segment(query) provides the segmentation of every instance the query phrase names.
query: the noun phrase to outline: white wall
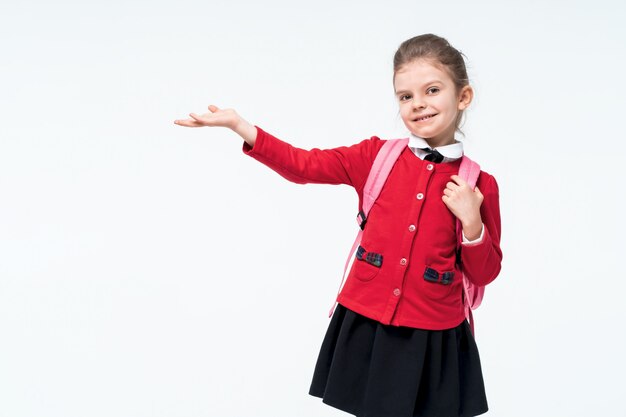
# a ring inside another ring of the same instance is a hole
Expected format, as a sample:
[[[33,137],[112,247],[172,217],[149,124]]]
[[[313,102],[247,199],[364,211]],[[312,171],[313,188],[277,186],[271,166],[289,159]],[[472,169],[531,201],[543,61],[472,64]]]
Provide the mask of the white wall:
[[[619,1],[435,2],[411,1],[288,2],[154,1],[47,2],[39,1],[4,3],[0,10],[0,417],[345,416],[307,394],[315,360],[328,322],[326,314],[339,283],[342,266],[355,231],[356,198],[348,187],[293,185],[241,153],[241,142],[231,131],[175,127],[173,121],[212,104],[236,108],[246,119],[303,148],[347,145],[370,136],[397,137],[405,135],[391,89],[391,59],[399,43],[414,35],[431,32],[444,36],[467,55],[476,98],[465,126],[467,152],[500,181],[505,263],[500,277],[489,287],[483,307],[477,312],[477,333],[492,416],[623,416],[624,334],[624,185],[625,7]],[[327,260],[303,268],[313,254]]]

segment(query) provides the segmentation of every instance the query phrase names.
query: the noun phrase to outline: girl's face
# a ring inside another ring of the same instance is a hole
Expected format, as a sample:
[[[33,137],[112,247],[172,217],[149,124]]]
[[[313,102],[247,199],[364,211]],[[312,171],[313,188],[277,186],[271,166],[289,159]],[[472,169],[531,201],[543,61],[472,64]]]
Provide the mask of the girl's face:
[[[394,82],[394,88],[399,104],[401,117],[405,125],[411,133],[425,139],[431,147],[441,146],[454,143],[454,135],[456,128],[456,122],[459,112],[467,108],[473,98],[473,89],[469,86],[464,86],[458,93],[452,79],[447,71],[434,65],[430,61],[419,59],[408,63],[403,66],[395,73]]]

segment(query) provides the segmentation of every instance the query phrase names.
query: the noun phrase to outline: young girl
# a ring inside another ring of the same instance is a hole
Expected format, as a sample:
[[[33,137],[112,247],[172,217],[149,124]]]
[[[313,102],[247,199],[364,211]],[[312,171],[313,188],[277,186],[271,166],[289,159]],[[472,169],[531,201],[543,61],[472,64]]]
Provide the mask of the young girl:
[[[475,190],[457,175],[464,146],[454,138],[462,115],[473,99],[462,55],[443,38],[428,33],[403,42],[395,54],[393,83],[402,119],[410,133],[408,147],[402,151],[368,217],[360,247],[344,286],[337,298],[338,304],[321,347],[310,390],[311,395],[322,398],[323,402],[357,416],[370,417],[427,416],[475,416],[488,411],[478,350],[464,314],[461,264],[466,275],[474,284],[485,285],[494,280],[500,271],[502,255],[500,248],[500,220],[497,184],[493,176],[481,171]],[[362,203],[364,185],[376,156],[385,141],[375,136],[349,147],[305,150],[294,147],[244,120],[233,110],[210,105],[208,114],[190,114],[190,119],[174,121],[178,125],[190,127],[219,126],[230,128],[244,139],[243,151],[291,181],[298,183],[348,184],[354,187]],[[457,251],[456,218],[461,221],[463,242],[459,257]]]

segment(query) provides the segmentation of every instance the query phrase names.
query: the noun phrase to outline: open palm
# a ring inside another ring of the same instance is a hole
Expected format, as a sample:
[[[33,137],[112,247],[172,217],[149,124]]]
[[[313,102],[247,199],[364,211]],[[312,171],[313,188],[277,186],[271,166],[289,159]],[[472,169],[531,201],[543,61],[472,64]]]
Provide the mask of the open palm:
[[[238,114],[232,109],[221,109],[214,105],[208,105],[209,112],[199,115],[195,113],[190,113],[190,119],[183,119],[175,120],[175,124],[188,127],[201,127],[205,126],[218,127],[224,127],[232,129],[235,129],[237,124],[240,119]]]

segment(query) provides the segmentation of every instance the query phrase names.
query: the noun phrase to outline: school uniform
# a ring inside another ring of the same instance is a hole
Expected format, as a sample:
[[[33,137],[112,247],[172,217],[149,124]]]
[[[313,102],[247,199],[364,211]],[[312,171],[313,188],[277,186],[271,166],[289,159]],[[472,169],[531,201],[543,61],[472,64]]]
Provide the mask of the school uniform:
[[[464,315],[462,274],[458,266],[460,259],[466,276],[475,284],[486,285],[497,277],[501,266],[499,197],[497,183],[491,175],[481,171],[477,184],[485,198],[480,210],[483,223],[481,235],[476,241],[464,243],[457,260],[456,219],[440,198],[451,175],[458,173],[463,144],[457,143],[436,149],[445,156],[441,164],[421,159],[429,152],[423,139],[411,136],[408,147],[401,153],[369,214],[357,256],[337,300],[339,304],[328,328],[315,369],[310,394],[322,398],[325,403],[361,417],[436,416],[475,416],[488,411],[478,351]],[[384,141],[375,136],[354,145],[323,150],[319,149],[305,150],[294,147],[257,127],[257,137],[253,148],[244,143],[243,151],[291,181],[297,183],[347,184],[355,188],[361,204],[364,185],[374,160]]]

